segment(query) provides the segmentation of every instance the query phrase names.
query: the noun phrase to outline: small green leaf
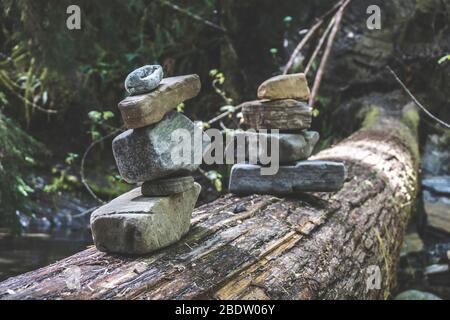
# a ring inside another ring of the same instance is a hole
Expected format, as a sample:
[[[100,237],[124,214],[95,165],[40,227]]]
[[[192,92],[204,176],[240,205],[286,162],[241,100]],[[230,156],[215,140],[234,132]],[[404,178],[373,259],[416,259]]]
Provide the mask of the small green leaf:
[[[210,70],[209,74],[211,77],[215,77],[218,72],[218,70],[217,69],[214,69]]]
[[[285,16],[283,20],[283,22],[286,24],[290,24],[288,23],[292,22],[293,19],[292,16]]]
[[[35,161],[32,157],[28,156],[25,156],[25,161],[33,165],[34,163],[35,165]]]
[[[98,111],[93,110],[88,113],[88,116],[92,121],[97,122],[101,120],[102,118],[102,113]]]
[[[222,183],[220,179],[216,179],[215,181],[214,179],[214,185],[217,191],[220,192],[222,191]]]
[[[107,111],[103,112],[103,119],[106,120],[107,120],[114,117],[114,113],[110,111]]]
[[[184,113],[185,104],[183,103],[181,103],[177,105],[177,111],[181,113]]]
[[[444,64],[443,63],[450,60],[450,55],[446,55],[439,59],[438,63],[440,64]]]

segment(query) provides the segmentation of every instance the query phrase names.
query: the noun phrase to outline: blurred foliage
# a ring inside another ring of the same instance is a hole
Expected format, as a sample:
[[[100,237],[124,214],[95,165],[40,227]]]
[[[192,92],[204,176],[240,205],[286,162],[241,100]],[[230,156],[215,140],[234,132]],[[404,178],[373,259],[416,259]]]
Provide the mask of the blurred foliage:
[[[19,211],[27,212],[29,201],[29,194],[34,191],[26,182],[28,173],[25,169],[35,164],[35,156],[41,154],[45,149],[42,145],[32,138],[19,128],[9,119],[0,113],[0,208],[0,215],[2,222],[8,225],[14,225],[16,222],[16,212]]]
[[[76,2],[81,9],[81,30],[68,30],[66,26],[67,8],[73,2],[65,0],[59,1],[5,0],[0,3],[0,132],[1,138],[0,153],[1,165],[0,178],[1,220],[14,221],[14,211],[26,206],[24,200],[32,190],[27,184],[23,167],[33,168],[32,148],[38,144],[35,138],[45,142],[57,157],[53,161],[65,162],[70,167],[78,164],[79,160],[76,154],[82,152],[88,143],[98,139],[120,126],[116,105],[125,95],[123,80],[130,70],[145,64],[158,63],[163,65],[166,77],[177,74],[197,73],[206,78],[210,69],[219,63],[218,48],[224,33],[205,25],[201,19],[216,20],[216,0],[201,0],[183,5],[186,9],[185,13],[175,10],[165,1],[145,1],[141,0],[123,1],[97,1],[81,0]],[[50,168],[53,181],[44,188],[48,193],[80,187],[79,178],[68,167],[51,164]],[[113,172],[94,187],[103,193],[110,189],[106,182],[117,183]],[[199,21],[188,15],[194,11]],[[50,114],[46,111],[55,109],[58,114]],[[177,108],[182,111],[185,105],[181,105]],[[26,127],[27,133],[18,128]]]

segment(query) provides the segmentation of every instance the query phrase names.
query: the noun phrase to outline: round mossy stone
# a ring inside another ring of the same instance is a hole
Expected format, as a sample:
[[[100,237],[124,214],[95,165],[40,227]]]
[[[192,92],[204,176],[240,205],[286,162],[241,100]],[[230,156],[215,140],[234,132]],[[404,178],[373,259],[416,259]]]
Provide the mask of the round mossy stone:
[[[162,179],[144,182],[141,188],[141,191],[144,196],[152,197],[157,196],[166,196],[170,195],[184,192],[192,188],[194,184],[194,180],[192,176],[186,176],[182,177],[178,177]]]

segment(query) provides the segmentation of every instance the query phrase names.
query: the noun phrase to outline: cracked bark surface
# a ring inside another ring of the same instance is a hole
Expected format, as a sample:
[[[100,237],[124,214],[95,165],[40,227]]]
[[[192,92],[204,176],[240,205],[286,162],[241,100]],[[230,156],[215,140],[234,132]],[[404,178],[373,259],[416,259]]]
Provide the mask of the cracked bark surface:
[[[93,247],[46,267],[0,282],[0,299],[351,299],[386,299],[395,281],[395,269],[405,229],[416,195],[418,162],[415,111],[411,105],[393,105],[389,99],[378,101],[366,118],[364,127],[337,145],[318,154],[313,159],[345,161],[348,171],[348,178],[342,190],[333,194],[318,193],[302,195],[296,198],[282,198],[254,195],[241,198],[229,195],[195,209],[190,232],[177,244],[145,257],[123,257],[99,252]],[[66,283],[67,278],[66,269],[75,266],[81,268],[81,290],[69,289]],[[368,266],[381,268],[381,290],[367,290]],[[245,206],[245,211],[235,214],[233,210],[237,204]]]

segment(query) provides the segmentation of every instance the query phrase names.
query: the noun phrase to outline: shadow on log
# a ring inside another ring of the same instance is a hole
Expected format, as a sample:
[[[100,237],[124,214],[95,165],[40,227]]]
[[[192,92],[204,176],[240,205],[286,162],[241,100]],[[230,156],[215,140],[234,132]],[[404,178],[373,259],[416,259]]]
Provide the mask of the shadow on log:
[[[362,107],[367,106],[365,119],[361,129],[337,145],[318,154],[313,158],[344,161],[348,170],[348,178],[342,190],[334,194],[306,194],[293,199],[254,195],[242,198],[228,195],[195,210],[190,232],[177,244],[145,257],[122,257],[103,253],[91,248],[49,266],[0,282],[0,298],[5,299],[245,299],[387,299],[395,281],[395,269],[406,225],[416,196],[418,163],[417,136],[418,114],[414,107],[397,94],[369,96],[358,100]],[[71,274],[65,270],[80,270],[80,287],[68,286]],[[371,279],[378,267],[381,272],[380,289],[373,288],[377,283]],[[245,207],[245,211],[234,214],[234,209],[237,205]]]

